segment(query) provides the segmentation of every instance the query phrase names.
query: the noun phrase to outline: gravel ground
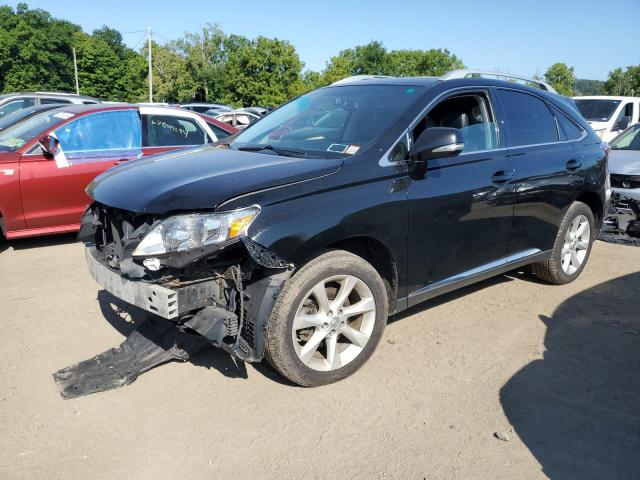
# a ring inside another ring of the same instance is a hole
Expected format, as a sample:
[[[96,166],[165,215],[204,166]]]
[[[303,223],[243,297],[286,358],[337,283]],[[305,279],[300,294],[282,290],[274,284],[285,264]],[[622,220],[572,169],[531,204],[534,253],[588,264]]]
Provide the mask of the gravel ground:
[[[0,244],[0,324],[3,342],[0,359],[0,479],[82,479],[265,478],[540,479],[640,479],[640,248],[596,242],[587,270],[575,283],[559,287],[544,285],[523,271],[511,273],[429,302],[391,320],[378,351],[356,375],[335,385],[308,390],[287,384],[266,365],[237,365],[221,351],[206,352],[187,363],[171,363],[146,373],[128,387],[71,400],[62,400],[50,374],[119,344],[146,313],[124,305],[100,289],[87,274],[81,246],[67,236]]]

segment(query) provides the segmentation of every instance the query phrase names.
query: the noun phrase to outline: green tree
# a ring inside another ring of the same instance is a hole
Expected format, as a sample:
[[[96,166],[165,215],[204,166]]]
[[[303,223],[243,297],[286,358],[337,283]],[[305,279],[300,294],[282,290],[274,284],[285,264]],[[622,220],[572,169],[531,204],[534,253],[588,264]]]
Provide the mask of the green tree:
[[[158,101],[171,102],[189,102],[195,97],[198,86],[187,67],[187,60],[177,52],[172,43],[165,45],[159,45],[154,42],[152,45],[153,57],[153,77],[154,99]],[[147,55],[146,45],[142,51],[143,57]]]
[[[236,105],[247,106],[251,105],[270,106],[276,106],[290,99],[300,92],[302,79],[301,74],[303,65],[295,49],[289,42],[277,39],[271,39],[261,36],[256,39],[245,44],[229,54],[226,70],[229,78],[228,93],[224,98],[226,102]]]
[[[210,101],[218,98],[224,94],[226,81],[224,67],[226,58],[225,45],[227,37],[218,25],[213,25],[208,23],[197,33],[186,33],[184,38],[178,40],[173,44],[176,50],[186,61],[187,69],[198,86],[196,94],[199,98],[205,101]]]
[[[598,95],[602,94],[602,90],[605,82],[597,80],[583,79],[576,79],[574,83],[573,89],[575,95]]]
[[[26,4],[20,2],[14,10],[9,7],[0,7],[0,89],[4,92],[27,90],[46,90],[73,91],[73,68],[71,52],[71,40],[74,34],[80,31],[80,27],[69,22],[52,18],[48,12],[38,9],[30,10]]]
[[[322,74],[325,85],[349,76],[366,74],[371,75],[416,76],[438,76],[455,69],[464,68],[464,64],[458,57],[447,50],[436,49],[424,50],[397,50],[387,51],[380,42],[370,42],[369,44],[341,51],[338,55],[331,58]]]
[[[395,76],[440,76],[452,70],[464,68],[464,64],[458,57],[447,50],[437,49],[431,49],[429,50],[397,50],[389,52],[388,65],[387,74]]]
[[[618,96],[634,96],[640,94],[640,66],[632,66],[625,69],[618,68],[610,72],[607,80],[604,85],[602,90],[604,94]]]
[[[571,96],[573,93],[573,87],[575,80],[573,67],[569,67],[563,63],[554,63],[545,73],[545,79],[560,95]]]

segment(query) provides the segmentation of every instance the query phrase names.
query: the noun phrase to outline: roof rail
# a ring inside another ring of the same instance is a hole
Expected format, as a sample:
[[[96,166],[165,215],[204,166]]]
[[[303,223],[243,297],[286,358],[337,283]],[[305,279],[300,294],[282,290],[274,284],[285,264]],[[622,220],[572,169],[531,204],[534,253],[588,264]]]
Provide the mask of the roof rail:
[[[332,83],[331,85],[338,85],[354,81],[364,80],[368,79],[379,78],[394,78],[394,77],[383,75],[354,75],[356,76],[352,76],[346,77],[342,79]]]
[[[42,91],[37,91],[32,93],[38,94],[55,95],[74,96],[80,96],[80,95],[76,93],[66,92],[60,92]]]
[[[493,71],[476,69],[461,69],[457,70],[453,70],[440,77],[444,80],[467,78],[475,76],[488,77],[496,77],[499,79],[504,79],[521,80],[533,84],[539,88],[553,93],[557,93],[555,89],[550,85],[542,80],[525,77],[523,76],[506,73]]]

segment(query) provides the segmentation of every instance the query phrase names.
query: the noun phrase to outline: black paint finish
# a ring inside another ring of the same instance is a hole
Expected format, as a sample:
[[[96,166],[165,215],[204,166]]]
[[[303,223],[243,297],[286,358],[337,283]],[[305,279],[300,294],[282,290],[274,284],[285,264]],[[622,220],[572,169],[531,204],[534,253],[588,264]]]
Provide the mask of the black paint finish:
[[[391,263],[389,270],[397,273],[396,312],[406,307],[410,294],[447,279],[471,277],[475,268],[490,264],[494,269],[527,250],[539,256],[550,249],[563,215],[573,200],[586,198],[600,219],[605,205],[606,156],[596,135],[565,98],[539,90],[501,81],[477,78],[428,82],[429,88],[388,132],[371,147],[345,159],[319,159],[280,157],[271,152],[251,153],[225,149],[205,148],[146,158],[112,169],[92,182],[88,190],[95,200],[117,208],[166,216],[175,212],[217,209],[223,211],[258,204],[263,209],[249,230],[250,238],[297,266],[323,249],[355,239],[366,239],[379,248],[375,256]],[[389,162],[386,154],[443,96],[475,89],[489,94],[499,131],[500,141],[498,149],[427,161],[425,178],[410,175],[409,161]],[[495,91],[501,88],[527,92],[565,112],[585,131],[579,141],[553,142],[545,145],[510,147],[508,123],[502,115]],[[361,79],[362,84],[396,82],[403,85],[426,84],[421,79]]]

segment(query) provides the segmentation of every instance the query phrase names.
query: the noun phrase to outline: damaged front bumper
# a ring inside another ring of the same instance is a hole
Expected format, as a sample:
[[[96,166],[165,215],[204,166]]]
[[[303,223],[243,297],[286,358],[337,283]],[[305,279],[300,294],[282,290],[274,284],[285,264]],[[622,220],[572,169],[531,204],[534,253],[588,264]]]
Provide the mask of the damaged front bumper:
[[[129,255],[151,222],[135,225],[129,220],[117,228],[88,211],[79,237],[85,244],[85,254],[90,274],[98,284],[115,297],[154,315],[135,330],[121,346],[53,374],[64,398],[110,389],[133,382],[143,372],[171,360],[187,360],[207,345],[222,348],[238,360],[249,362],[261,361],[265,351],[265,328],[276,300],[293,267],[273,252],[247,237],[242,237],[218,250],[201,252],[188,258],[168,258],[168,263],[175,262],[160,273],[147,271]]]

